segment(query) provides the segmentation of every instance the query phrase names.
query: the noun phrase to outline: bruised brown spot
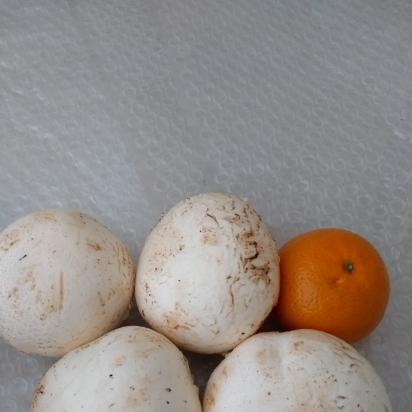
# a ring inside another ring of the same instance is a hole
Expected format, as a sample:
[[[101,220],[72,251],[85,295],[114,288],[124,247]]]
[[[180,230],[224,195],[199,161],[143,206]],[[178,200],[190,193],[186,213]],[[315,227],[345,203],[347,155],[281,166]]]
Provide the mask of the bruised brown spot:
[[[218,227],[219,225],[218,221],[216,217],[216,216],[211,213],[210,213],[209,209],[207,209],[206,214],[206,216],[210,218],[215,222]]]
[[[266,364],[267,358],[267,354],[265,349],[258,351],[256,354],[256,358],[258,362],[262,364]]]
[[[7,252],[9,250],[20,240],[19,235],[19,231],[17,230],[13,230],[5,235],[5,239],[3,241],[0,245],[0,249]]]
[[[304,345],[304,341],[298,341],[293,343],[294,350],[298,350]]]
[[[37,213],[34,216],[40,220],[48,220],[53,222],[57,222],[57,219],[54,213],[46,211],[42,211]]]
[[[19,298],[19,292],[17,287],[15,287],[9,292],[8,297],[8,299],[13,299],[15,303],[16,303],[16,302]]]
[[[216,233],[209,232],[202,235],[202,239],[201,239],[204,244],[212,246],[216,245],[218,242],[218,238]]]
[[[30,290],[34,290],[36,286],[36,282],[34,274],[32,270],[29,270],[25,275],[23,279],[22,280],[23,285],[27,285],[28,286]]]
[[[183,314],[184,315],[188,315],[188,314],[187,310],[182,307],[182,305],[178,302],[176,302],[174,308],[175,312],[179,312]]]
[[[23,283],[27,283],[35,281],[34,280],[34,274],[32,270],[31,270],[27,272],[23,280]]]
[[[128,265],[130,263],[129,261],[127,249],[122,245],[120,244],[119,243],[115,249],[115,253],[117,254],[119,261],[120,262],[124,265]]]
[[[39,403],[39,398],[45,394],[45,386],[42,384],[40,384],[36,389],[33,395],[31,406],[31,409],[34,410],[37,405],[38,401]]]
[[[79,219],[83,225],[86,225],[87,224],[87,220],[88,216],[84,215],[86,214],[80,213],[79,212],[78,217]],[[89,216],[89,220],[90,218],[95,221],[96,221],[96,220],[90,217]]]
[[[113,250],[117,258],[119,272],[121,272],[123,277],[128,280],[134,280],[136,272],[136,267],[135,267],[126,247],[123,244],[120,243],[113,245]],[[127,291],[129,286],[125,284]],[[132,276],[129,275],[132,274]]]
[[[55,312],[62,311],[64,305],[65,295],[65,289],[64,272],[59,273],[58,281],[50,287],[50,291],[45,290],[37,289],[35,297],[35,302],[41,307],[43,311],[40,315],[40,320],[44,320],[48,317]]]
[[[253,260],[257,258],[259,254],[257,247],[257,242],[255,241],[247,241],[245,247],[246,245],[245,250],[243,257],[246,260]]]
[[[64,277],[64,273],[62,272],[60,272],[59,281],[59,309],[60,311],[63,309],[65,292]]]
[[[180,311],[173,311],[166,314],[165,313],[163,327],[168,330],[170,334],[174,335],[180,330],[188,331],[192,329],[196,325],[187,321],[185,314]]]
[[[241,234],[237,234],[236,237],[236,239],[240,241],[242,243],[248,243],[253,238],[254,234],[252,230],[249,230]]]
[[[114,365],[119,367],[120,366],[124,365],[125,361],[126,361],[126,357],[123,355],[118,357],[114,360]]]
[[[102,247],[98,242],[94,241],[91,241],[87,242],[87,245],[92,249],[97,252],[98,251],[102,250]]]
[[[233,217],[226,218],[224,219],[230,223],[236,224],[240,222],[241,218],[241,216],[237,213],[235,213]]]
[[[207,410],[208,408],[212,408],[215,404],[216,400],[217,389],[217,385],[213,382],[211,385],[207,387],[203,403],[204,409]]]
[[[5,247],[2,248],[6,251],[8,251],[12,246],[18,242],[18,239],[14,240],[13,240],[8,243],[5,249]]]
[[[246,219],[248,219],[250,215],[254,213],[254,211],[251,207],[249,203],[246,203],[243,209],[243,213]]]
[[[230,299],[231,305],[234,306],[234,298],[233,287],[233,283],[232,283],[229,289]]]
[[[245,272],[249,274],[248,278],[253,282],[256,283],[263,280],[267,285],[271,283],[271,279],[269,275],[270,269],[270,262],[267,261],[262,263],[261,262],[257,263],[258,261],[258,253],[253,259],[249,259],[241,258],[241,261],[243,265]]]
[[[249,274],[249,278],[252,282],[256,283],[262,280],[268,285],[271,281],[270,276],[268,276],[270,269],[270,263],[260,261],[260,249],[257,242],[254,239],[254,235],[255,236],[253,231],[248,231],[244,233],[236,236],[244,251],[240,259],[240,263],[244,271]]]
[[[98,297],[100,304],[100,306],[104,307],[106,304],[104,299],[100,291],[98,293]]]
[[[128,388],[130,389],[128,398],[127,399],[126,409],[131,410],[136,408],[140,409],[139,406],[144,404],[148,402],[150,399],[146,388],[142,388],[139,390],[137,392],[135,387],[132,386]]]
[[[234,309],[235,301],[235,297],[234,288],[236,283],[240,281],[240,279],[239,277],[235,277],[231,282],[230,286],[229,287],[230,303],[232,311]],[[229,276],[225,279],[229,280],[232,279],[232,276]]]

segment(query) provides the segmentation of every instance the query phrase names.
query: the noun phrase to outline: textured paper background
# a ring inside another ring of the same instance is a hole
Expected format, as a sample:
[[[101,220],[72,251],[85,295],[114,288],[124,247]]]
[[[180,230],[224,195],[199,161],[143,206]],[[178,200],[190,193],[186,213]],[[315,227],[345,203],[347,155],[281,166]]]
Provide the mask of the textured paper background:
[[[224,189],[249,198],[271,227],[279,244],[301,231],[320,226],[342,226],[356,231],[370,239],[382,253],[391,272],[392,292],[389,308],[379,329],[357,347],[369,358],[385,381],[396,412],[411,412],[412,396],[412,2],[408,0],[319,1],[287,0],[126,0],[122,1],[76,0],[0,0],[0,227],[34,209],[59,206],[80,208],[99,218],[126,241],[136,259],[145,237],[162,212],[190,193]],[[23,355],[0,342],[0,412],[26,412],[34,386],[51,361]],[[205,379],[210,364],[195,359],[197,375]]]

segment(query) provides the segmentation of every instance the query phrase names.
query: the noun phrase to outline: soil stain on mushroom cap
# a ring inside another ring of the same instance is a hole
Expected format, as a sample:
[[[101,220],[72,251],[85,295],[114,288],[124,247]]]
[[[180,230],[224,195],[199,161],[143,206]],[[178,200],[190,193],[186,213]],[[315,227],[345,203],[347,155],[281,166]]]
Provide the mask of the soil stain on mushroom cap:
[[[96,241],[88,241],[87,244],[88,248],[89,247],[93,250],[97,252],[98,251],[100,251],[104,248]]]
[[[277,301],[279,285],[279,267],[276,245],[268,229],[248,203],[231,195],[219,193],[208,193],[191,197],[180,203],[168,212],[154,228],[147,239],[140,257],[137,274],[136,295],[139,311],[153,328],[163,333],[182,348],[201,353],[220,353],[229,350],[255,332]],[[179,310],[173,310],[177,302],[180,306]]]
[[[18,230],[12,230],[12,231],[4,233],[2,236],[3,239],[0,242],[0,250],[7,252],[15,245],[20,241],[20,231]]]

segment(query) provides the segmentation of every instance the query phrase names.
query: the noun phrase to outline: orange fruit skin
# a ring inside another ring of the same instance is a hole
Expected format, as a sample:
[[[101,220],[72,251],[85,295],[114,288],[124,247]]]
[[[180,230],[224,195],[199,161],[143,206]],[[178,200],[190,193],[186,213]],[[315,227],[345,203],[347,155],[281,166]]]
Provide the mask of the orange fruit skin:
[[[389,297],[389,277],[384,263],[378,252],[367,240],[352,232],[341,229],[328,228],[311,231],[296,237],[286,243],[280,250],[280,287],[279,300],[275,312],[282,328],[287,330],[305,328],[321,330],[339,337],[350,343],[356,342],[366,336],[378,325],[384,314]]]

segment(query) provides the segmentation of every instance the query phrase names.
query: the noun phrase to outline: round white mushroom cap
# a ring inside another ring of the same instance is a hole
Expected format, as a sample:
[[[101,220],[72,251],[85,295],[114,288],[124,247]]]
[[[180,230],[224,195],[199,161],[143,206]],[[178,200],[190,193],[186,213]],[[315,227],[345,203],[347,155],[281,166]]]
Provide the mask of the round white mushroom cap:
[[[86,214],[75,211],[60,209],[54,209],[33,213],[20,219],[5,229],[0,235],[0,335],[13,346],[24,352],[49,356],[59,356],[102,335],[117,326],[127,315],[134,290],[135,271],[133,263],[124,244],[111,233],[107,228]]]
[[[278,333],[261,333],[246,340],[225,358],[212,374],[207,385],[204,400],[204,412],[274,412],[388,412],[392,410],[386,391],[380,379],[369,362],[347,343],[331,335],[322,332],[310,330],[297,330],[292,332]]]
[[[248,202],[231,195],[220,193],[208,193],[194,196],[179,203],[166,214],[154,228],[147,239],[140,257],[137,274],[136,293],[137,304],[142,315],[153,328],[167,336],[180,347],[199,353],[218,353],[228,351],[256,331],[277,302],[279,287],[279,261],[276,245],[267,227]]]
[[[117,412],[158,412],[162,411],[175,412],[201,412],[201,406],[198,394],[198,389],[193,383],[192,377],[186,360],[182,353],[166,338],[154,331],[143,327],[131,326],[115,330],[95,341],[70,352],[50,368],[40,383],[33,397],[31,412],[54,412],[58,411],[77,412],[100,412],[104,411]]]

